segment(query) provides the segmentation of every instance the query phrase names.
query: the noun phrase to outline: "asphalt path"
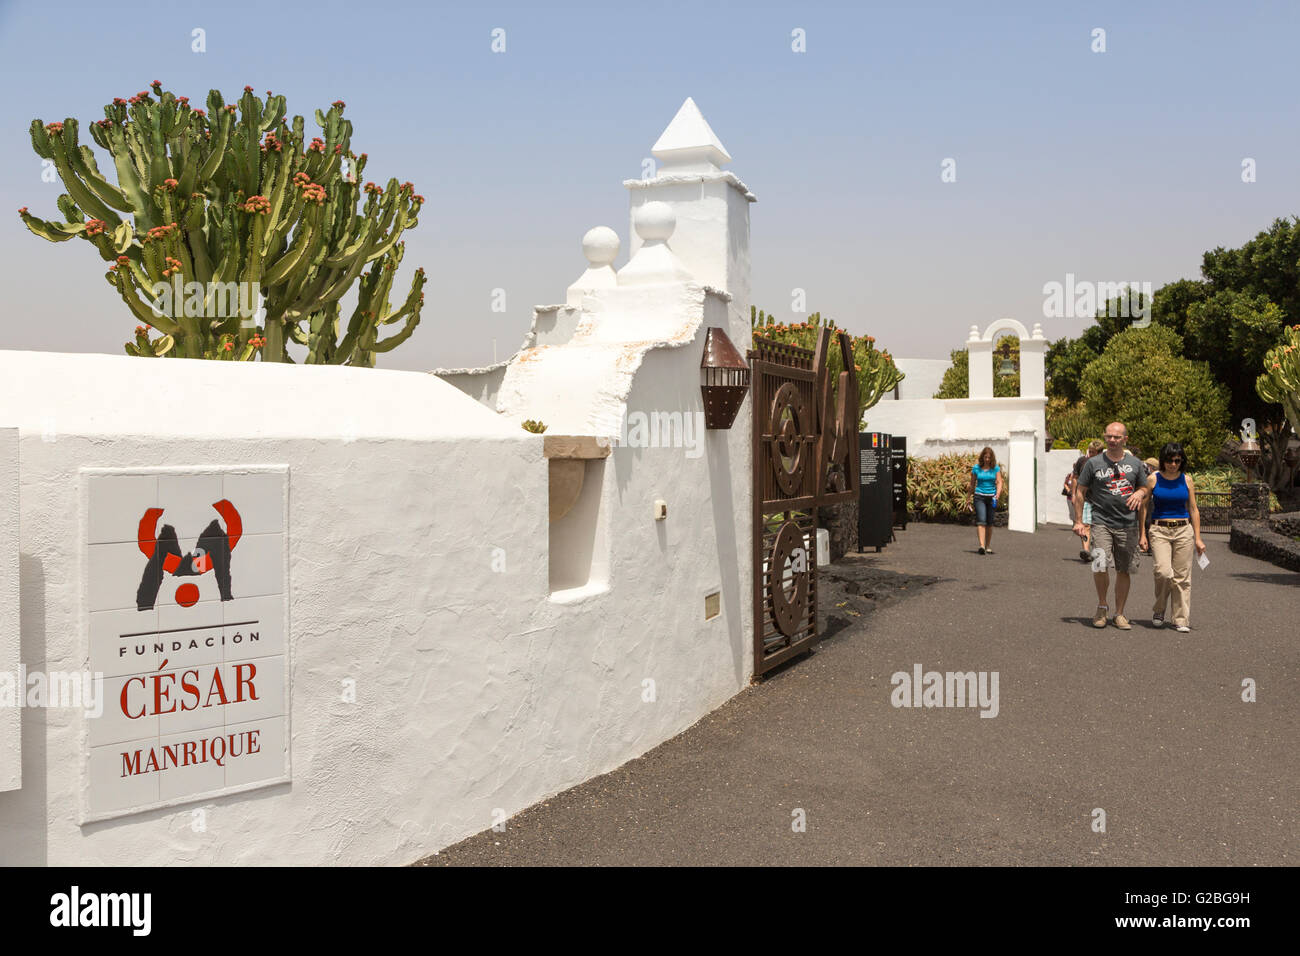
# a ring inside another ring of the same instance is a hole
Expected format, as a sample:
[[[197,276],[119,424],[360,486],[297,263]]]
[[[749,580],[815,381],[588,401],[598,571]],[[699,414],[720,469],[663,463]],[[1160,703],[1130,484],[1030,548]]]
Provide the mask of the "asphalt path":
[[[996,531],[993,555],[977,555],[973,528],[914,524],[883,552],[852,556],[823,571],[824,640],[815,653],[793,662],[639,759],[529,808],[507,821],[504,832],[485,831],[419,863],[429,865],[1294,865],[1300,857],[1300,647],[1300,575],[1227,550],[1227,535],[1206,535],[1210,568],[1193,568],[1191,633],[1150,627],[1151,560],[1144,555],[1127,611],[1133,630],[1091,627],[1096,594],[1069,529],[1049,525],[1033,535]],[[998,673],[998,715],[981,718],[981,707],[894,707],[891,674],[921,671]],[[1256,701],[1242,701],[1245,679],[1254,680]]]

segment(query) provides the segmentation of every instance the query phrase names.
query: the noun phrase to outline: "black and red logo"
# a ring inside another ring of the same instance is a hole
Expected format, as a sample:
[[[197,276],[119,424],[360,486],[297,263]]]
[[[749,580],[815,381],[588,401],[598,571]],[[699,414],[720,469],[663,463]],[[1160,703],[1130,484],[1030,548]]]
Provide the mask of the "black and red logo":
[[[138,547],[148,560],[137,593],[137,610],[153,610],[165,573],[176,577],[197,576],[213,572],[222,601],[232,601],[231,582],[231,555],[242,534],[242,522],[238,511],[228,499],[222,499],[211,506],[225,522],[225,529],[214,518],[199,537],[195,549],[182,555],[176,531],[170,524],[164,524],[159,532],[156,527],[165,509],[153,508],[146,510],[139,523]],[[195,583],[187,582],[176,587],[175,600],[180,606],[189,607],[198,602],[201,593]]]

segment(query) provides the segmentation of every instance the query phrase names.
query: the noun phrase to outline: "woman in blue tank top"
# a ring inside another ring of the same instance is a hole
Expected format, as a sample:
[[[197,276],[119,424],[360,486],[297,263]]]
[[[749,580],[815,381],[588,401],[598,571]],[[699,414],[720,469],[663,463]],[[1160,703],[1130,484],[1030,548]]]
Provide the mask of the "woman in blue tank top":
[[[972,467],[967,490],[972,496],[972,509],[975,513],[980,555],[992,554],[991,535],[996,507],[1003,490],[1003,475],[991,447],[986,446],[981,452],[977,464]]]
[[[1159,470],[1149,474],[1146,485],[1150,492],[1150,503],[1142,506],[1153,510],[1149,535],[1155,578],[1155,601],[1151,623],[1158,628],[1170,619],[1180,633],[1190,631],[1190,589],[1193,552],[1204,554],[1205,547],[1200,534],[1200,520],[1192,478],[1184,473],[1185,455],[1179,442],[1164,445],[1159,458]]]

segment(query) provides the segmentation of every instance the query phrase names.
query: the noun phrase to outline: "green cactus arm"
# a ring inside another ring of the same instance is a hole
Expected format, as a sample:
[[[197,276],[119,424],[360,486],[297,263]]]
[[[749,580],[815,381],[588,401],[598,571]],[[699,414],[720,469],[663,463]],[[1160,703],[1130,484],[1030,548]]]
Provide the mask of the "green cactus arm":
[[[158,314],[140,299],[140,288],[135,277],[119,267],[116,284],[122,298],[136,318],[166,334],[173,335],[180,330],[178,325],[164,314]]]
[[[213,112],[212,116],[216,119],[217,133],[212,138],[210,146],[210,152],[200,168],[197,177],[200,182],[210,182],[216,174],[226,156],[230,133],[233,122],[229,114]]]
[[[131,156],[127,133],[121,126],[112,126],[107,135],[118,179],[119,188],[133,209],[137,226],[145,230],[157,226],[159,222],[153,206],[143,188],[137,167]]]
[[[70,164],[92,192],[104,203],[119,211],[128,213],[132,211],[132,206],[122,190],[106,180],[100,172],[93,154],[89,147],[82,146],[68,152]]]
[[[191,203],[186,213],[184,222],[185,232],[185,242],[192,264],[192,274],[196,280],[206,284],[212,281],[213,268],[203,228],[204,206],[202,202],[195,201]]]
[[[284,281],[292,270],[302,261],[305,254],[315,246],[318,231],[317,224],[310,220],[300,225],[300,234],[296,236],[293,244],[275,262],[265,273],[264,284],[269,287],[278,285]]]
[[[33,216],[24,209],[20,213],[23,222],[32,233],[51,242],[63,242],[85,232],[85,223],[58,224]]]
[[[63,138],[71,128],[75,138],[75,120],[67,119],[64,126],[65,134],[51,135],[50,140],[54,163],[67,191],[79,207],[94,218],[103,220],[115,229],[121,220],[119,216],[87,187],[71,165]]]

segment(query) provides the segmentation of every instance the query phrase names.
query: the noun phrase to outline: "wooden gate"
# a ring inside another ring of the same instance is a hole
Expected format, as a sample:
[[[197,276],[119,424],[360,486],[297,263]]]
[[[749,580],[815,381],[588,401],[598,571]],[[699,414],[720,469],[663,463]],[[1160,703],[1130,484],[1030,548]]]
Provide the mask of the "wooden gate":
[[[828,364],[832,331],[823,327],[815,351],[756,337],[748,354],[753,381],[753,473],[754,671],[756,677],[809,648],[818,640],[816,539],[818,506],[852,500],[858,492],[857,464],[858,393],[850,338],[845,332],[837,332],[843,371],[839,372],[838,401],[833,400]]]

